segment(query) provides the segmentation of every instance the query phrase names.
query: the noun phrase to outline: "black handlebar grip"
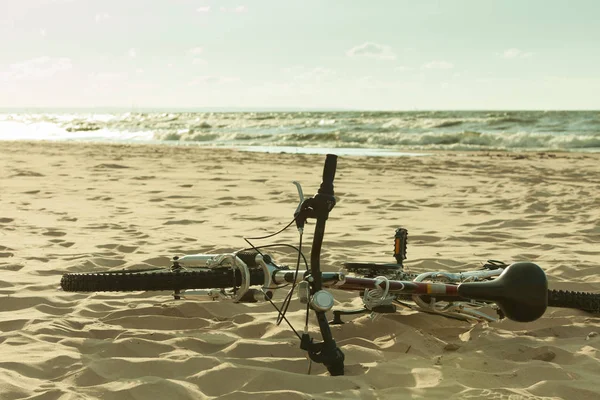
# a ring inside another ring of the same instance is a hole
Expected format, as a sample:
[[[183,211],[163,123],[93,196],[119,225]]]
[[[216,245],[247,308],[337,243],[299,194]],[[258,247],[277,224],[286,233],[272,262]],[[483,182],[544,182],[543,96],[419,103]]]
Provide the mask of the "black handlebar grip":
[[[331,154],[327,154],[323,171],[323,178],[322,182],[318,191],[319,194],[331,195],[332,197],[334,194],[334,188],[333,181],[334,181],[337,164],[337,155]]]

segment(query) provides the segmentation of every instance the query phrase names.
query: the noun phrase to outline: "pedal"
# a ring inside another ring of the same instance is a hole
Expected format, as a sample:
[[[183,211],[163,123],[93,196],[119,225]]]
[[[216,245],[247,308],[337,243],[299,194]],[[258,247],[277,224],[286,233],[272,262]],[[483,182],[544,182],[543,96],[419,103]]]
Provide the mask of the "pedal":
[[[397,228],[395,232],[394,243],[394,257],[399,265],[402,266],[403,262],[406,258],[407,246],[407,238],[408,234],[407,229],[401,228]]]

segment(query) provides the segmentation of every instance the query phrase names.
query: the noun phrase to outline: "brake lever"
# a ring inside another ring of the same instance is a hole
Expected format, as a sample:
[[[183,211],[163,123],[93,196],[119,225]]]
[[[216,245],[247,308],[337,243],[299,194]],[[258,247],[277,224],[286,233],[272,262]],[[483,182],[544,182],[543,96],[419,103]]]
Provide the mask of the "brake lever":
[[[302,207],[305,199],[303,193],[301,183],[296,181],[291,182],[296,186],[300,200],[298,205],[294,213],[294,217],[296,218],[296,225],[298,230],[302,235],[304,226],[307,217],[301,216]]]
[[[296,215],[300,212],[302,204],[304,201],[304,197],[302,188],[300,182],[296,181],[291,182],[296,186],[300,200],[298,205],[295,211],[294,215]]]

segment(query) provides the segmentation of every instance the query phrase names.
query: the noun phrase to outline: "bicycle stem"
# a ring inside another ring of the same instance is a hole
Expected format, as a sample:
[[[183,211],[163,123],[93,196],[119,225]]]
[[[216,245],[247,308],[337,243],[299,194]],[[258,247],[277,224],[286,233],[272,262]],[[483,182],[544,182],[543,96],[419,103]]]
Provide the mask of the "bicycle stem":
[[[310,279],[312,295],[322,290],[322,278],[320,266],[320,256],[326,223],[330,212],[335,205],[333,182],[335,175],[337,160],[337,155],[328,154],[325,163],[322,182],[317,194],[312,198],[308,199],[303,202],[297,223],[304,225],[303,221],[307,218],[316,218],[316,222],[311,252],[311,270]],[[307,351],[311,360],[325,365],[332,376],[344,374],[344,354],[337,346],[332,336],[330,326],[324,311],[315,310],[316,315],[323,341],[322,343],[314,343],[312,338],[306,333],[302,334],[301,348]]]

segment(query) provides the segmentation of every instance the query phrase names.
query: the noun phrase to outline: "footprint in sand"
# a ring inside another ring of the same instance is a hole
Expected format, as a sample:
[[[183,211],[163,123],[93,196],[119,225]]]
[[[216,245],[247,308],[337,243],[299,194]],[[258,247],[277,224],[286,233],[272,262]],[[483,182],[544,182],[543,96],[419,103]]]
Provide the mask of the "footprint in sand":
[[[138,247],[134,246],[128,246],[117,244],[105,244],[101,245],[97,245],[96,247],[106,249],[115,250],[122,253],[132,253],[138,249]]]
[[[52,229],[50,229],[45,232],[41,234],[45,236],[61,237],[66,235],[66,233],[64,232]]]
[[[14,174],[10,177],[43,177],[44,175],[40,173],[32,171],[22,170],[15,170],[15,174]]]
[[[49,240],[49,242],[60,245],[60,246],[68,248],[72,246],[76,243],[72,242],[67,242],[61,239],[51,239],[53,240]]]
[[[104,196],[95,196],[97,197],[87,198],[87,200],[96,201],[96,200],[107,201],[113,200],[113,198],[112,197]]]
[[[118,164],[102,163],[104,164],[99,164],[95,166],[94,165],[94,169],[123,169],[130,168],[129,166],[121,165],[122,164]]]
[[[168,221],[162,224],[165,225],[186,225],[197,224],[201,224],[207,222],[204,220],[191,220],[186,219],[182,220],[178,220]]]

